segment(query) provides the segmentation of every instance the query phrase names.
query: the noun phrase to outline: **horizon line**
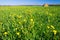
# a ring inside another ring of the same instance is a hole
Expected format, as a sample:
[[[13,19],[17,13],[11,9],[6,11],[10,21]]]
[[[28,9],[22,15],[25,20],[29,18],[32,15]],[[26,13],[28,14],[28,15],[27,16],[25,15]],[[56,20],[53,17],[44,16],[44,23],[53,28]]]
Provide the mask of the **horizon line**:
[[[23,5],[0,5],[1,6],[25,6]],[[60,5],[60,4],[51,4],[45,3],[45,4],[52,5]],[[42,5],[40,6],[45,5],[43,4],[35,4],[38,5]],[[34,3],[33,5],[35,5]],[[29,6],[28,4],[27,6]]]

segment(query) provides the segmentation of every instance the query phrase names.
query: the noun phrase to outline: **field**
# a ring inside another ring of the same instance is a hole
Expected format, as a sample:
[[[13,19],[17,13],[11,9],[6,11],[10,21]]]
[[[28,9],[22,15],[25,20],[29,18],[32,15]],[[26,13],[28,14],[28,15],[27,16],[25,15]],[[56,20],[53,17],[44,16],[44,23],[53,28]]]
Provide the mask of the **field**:
[[[0,6],[0,40],[60,40],[60,6],[51,6],[47,7],[39,6]]]

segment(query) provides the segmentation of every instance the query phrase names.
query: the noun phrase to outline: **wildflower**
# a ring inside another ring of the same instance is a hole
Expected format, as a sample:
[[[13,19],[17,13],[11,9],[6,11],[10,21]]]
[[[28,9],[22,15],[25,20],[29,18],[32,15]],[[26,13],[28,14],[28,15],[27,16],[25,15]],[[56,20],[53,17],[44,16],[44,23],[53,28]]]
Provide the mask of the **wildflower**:
[[[20,35],[20,32],[15,33],[18,35]]]
[[[51,27],[47,26],[48,29]]]
[[[55,29],[56,28],[52,25],[51,24],[51,28]]]
[[[57,31],[58,30],[53,30],[54,35],[56,35]]]
[[[16,30],[18,29],[17,27]]]
[[[32,21],[33,21],[33,19],[29,19]]]
[[[2,34],[6,35],[9,33],[5,32]]]
[[[18,23],[21,24],[21,22]]]

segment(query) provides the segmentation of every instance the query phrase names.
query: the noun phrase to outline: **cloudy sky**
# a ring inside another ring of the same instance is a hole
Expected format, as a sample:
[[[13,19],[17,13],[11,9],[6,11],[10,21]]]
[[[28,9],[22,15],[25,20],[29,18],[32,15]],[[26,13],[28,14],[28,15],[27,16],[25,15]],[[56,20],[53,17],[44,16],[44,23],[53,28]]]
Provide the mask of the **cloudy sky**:
[[[0,5],[41,5],[45,3],[52,4],[60,4],[60,0],[0,0]]]

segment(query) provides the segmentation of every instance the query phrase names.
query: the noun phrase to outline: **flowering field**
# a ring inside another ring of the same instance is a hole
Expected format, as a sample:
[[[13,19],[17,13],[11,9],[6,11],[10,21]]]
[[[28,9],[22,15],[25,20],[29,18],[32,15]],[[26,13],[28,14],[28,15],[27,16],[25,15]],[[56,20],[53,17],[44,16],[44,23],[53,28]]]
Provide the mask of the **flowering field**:
[[[0,40],[60,40],[60,10],[59,6],[52,6],[48,7],[36,6],[0,6]]]

